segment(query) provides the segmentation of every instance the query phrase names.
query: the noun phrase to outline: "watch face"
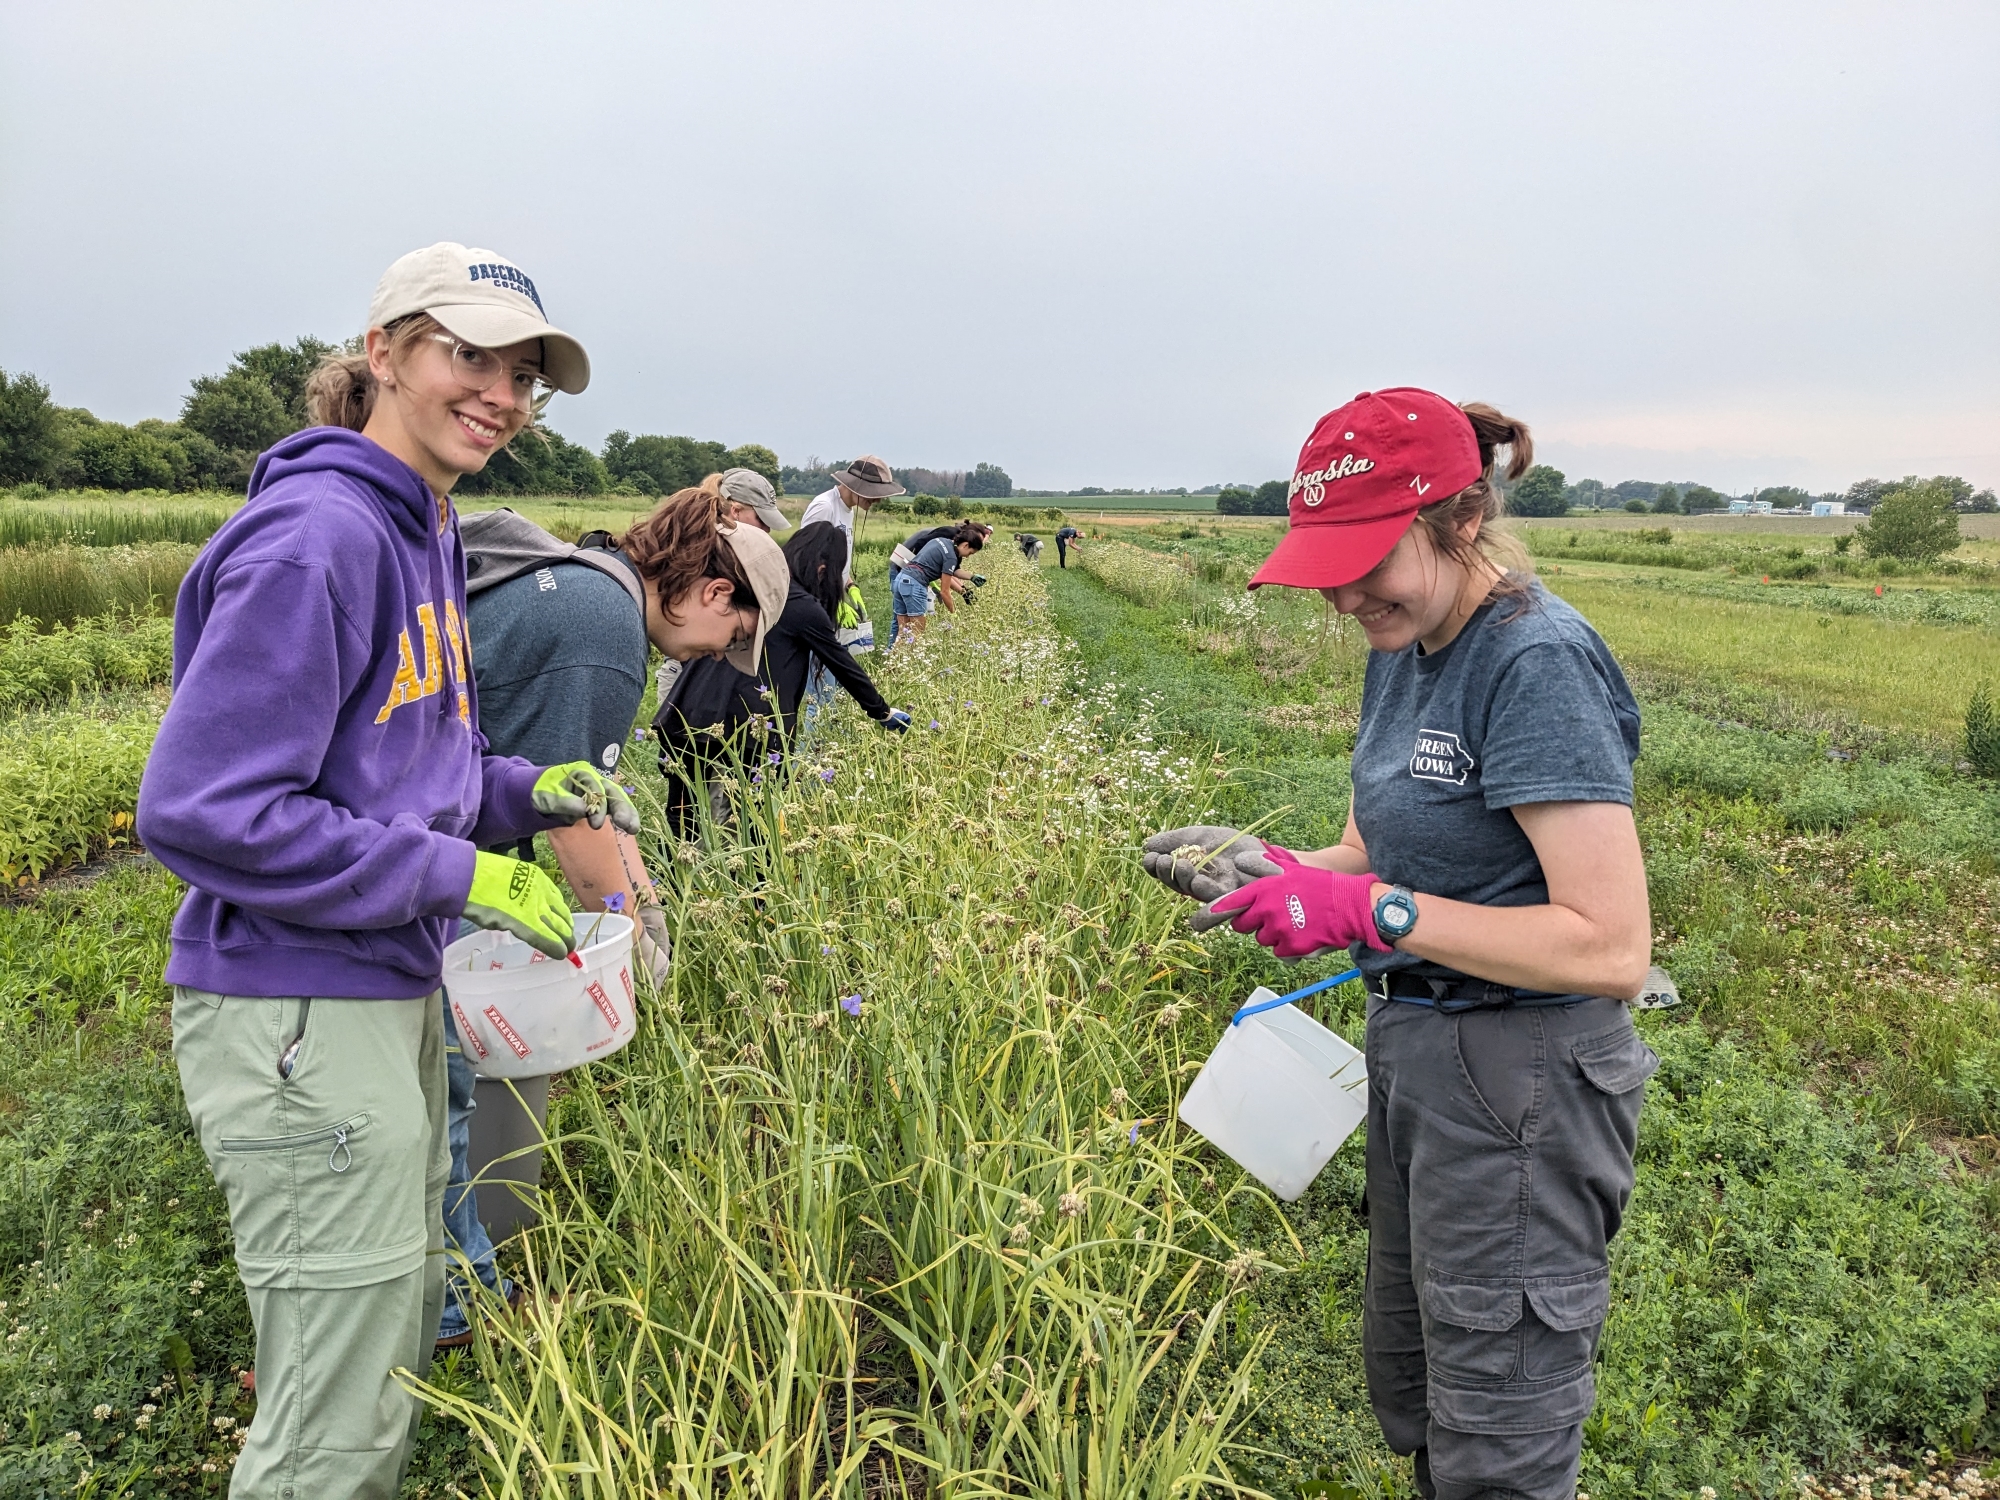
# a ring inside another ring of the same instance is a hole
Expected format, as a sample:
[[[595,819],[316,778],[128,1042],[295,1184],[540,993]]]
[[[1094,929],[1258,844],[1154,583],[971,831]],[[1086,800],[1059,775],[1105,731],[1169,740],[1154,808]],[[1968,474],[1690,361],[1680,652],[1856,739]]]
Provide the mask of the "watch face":
[[[1408,930],[1414,923],[1416,912],[1411,904],[1399,896],[1385,897],[1379,915],[1380,924],[1387,931],[1399,934]]]

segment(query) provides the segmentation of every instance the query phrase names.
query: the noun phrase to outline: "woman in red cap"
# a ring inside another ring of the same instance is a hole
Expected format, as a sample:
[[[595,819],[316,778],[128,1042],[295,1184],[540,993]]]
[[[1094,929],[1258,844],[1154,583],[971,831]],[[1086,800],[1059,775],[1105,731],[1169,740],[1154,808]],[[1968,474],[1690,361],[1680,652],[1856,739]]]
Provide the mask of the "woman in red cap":
[[[1209,903],[1196,927],[1229,923],[1287,959],[1349,948],[1369,987],[1366,1049],[1370,1086],[1366,1170],[1370,1249],[1363,1331],[1370,1399],[1392,1449],[1413,1456],[1422,1493],[1454,1500],[1495,1492],[1567,1500],[1575,1491],[1583,1423],[1595,1401],[1591,1362],[1610,1298],[1607,1249],[1629,1198],[1642,1085],[1658,1065],[1628,1013],[1649,966],[1650,923],[1645,872],[1631,807],[1639,712],[1620,670],[1597,633],[1572,607],[1548,593],[1496,536],[1495,452],[1505,446],[1513,479],[1533,461],[1528,428],[1481,403],[1460,407],[1421,389],[1366,392],[1320,421],[1305,445],[1290,490],[1290,530],[1252,581],[1316,589],[1364,628],[1369,647],[1346,833],[1335,847],[1297,854],[1223,828],[1172,829],[1146,843],[1146,868],[1180,892]]]

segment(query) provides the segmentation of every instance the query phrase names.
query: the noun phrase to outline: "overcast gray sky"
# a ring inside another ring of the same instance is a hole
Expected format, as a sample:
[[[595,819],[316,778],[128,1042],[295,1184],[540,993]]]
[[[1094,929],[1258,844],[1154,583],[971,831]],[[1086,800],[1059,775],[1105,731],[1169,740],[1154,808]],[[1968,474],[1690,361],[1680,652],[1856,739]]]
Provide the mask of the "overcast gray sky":
[[[0,367],[37,372],[63,401],[121,420],[176,414],[188,381],[256,342],[358,332],[375,278],[402,251],[447,237],[500,251],[535,277],[553,319],[587,343],[596,375],[587,395],[557,400],[552,425],[593,445],[614,427],[767,443],[788,460],[876,450],[898,464],[1003,463],[1021,485],[1188,484],[1285,475],[1315,417],[1365,388],[1411,383],[1492,402],[1535,426],[1544,458],[1578,476],[1841,487],[1861,475],[1949,472],[2000,484],[2000,4],[1978,3],[1345,3],[757,4],[127,3],[0,4]]]

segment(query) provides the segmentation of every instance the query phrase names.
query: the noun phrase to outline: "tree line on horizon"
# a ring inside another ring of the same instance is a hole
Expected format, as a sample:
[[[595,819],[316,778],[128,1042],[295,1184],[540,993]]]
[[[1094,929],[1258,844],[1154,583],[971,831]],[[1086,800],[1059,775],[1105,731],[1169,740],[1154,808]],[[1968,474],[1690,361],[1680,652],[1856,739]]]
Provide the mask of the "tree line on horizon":
[[[194,379],[177,420],[147,419],[132,425],[98,418],[85,408],[58,406],[46,384],[31,374],[0,371],[0,484],[112,490],[243,490],[261,452],[306,426],[306,382],[321,359],[341,347],[307,335],[287,345],[274,343],[240,352],[223,372]],[[599,494],[667,495],[729,466],[753,469],[780,487],[780,463],[771,448],[753,443],[734,446],[682,436],[612,432],[597,453],[540,424],[521,434],[477,475],[465,475],[455,491],[458,495]]]
[[[1727,510],[1735,498],[1768,502],[1776,509],[1808,508],[1816,501],[1842,502],[1849,513],[1867,515],[1889,494],[1926,485],[1939,486],[1951,510],[1975,514],[2000,510],[1993,489],[1976,490],[1959,476],[1935,476],[1928,481],[1912,475],[1891,482],[1872,477],[1854,482],[1846,491],[1814,495],[1795,485],[1765,487],[1739,498],[1702,484],[1627,480],[1611,487],[1591,478],[1569,483],[1561,469],[1537,464],[1512,485],[1502,484],[1508,514],[1525,517],[1562,517],[1577,509],[1620,510],[1637,513],[1693,515]],[[1255,487],[1224,485],[1216,497],[1218,514],[1280,516],[1288,515],[1289,487],[1285,480],[1272,480]]]

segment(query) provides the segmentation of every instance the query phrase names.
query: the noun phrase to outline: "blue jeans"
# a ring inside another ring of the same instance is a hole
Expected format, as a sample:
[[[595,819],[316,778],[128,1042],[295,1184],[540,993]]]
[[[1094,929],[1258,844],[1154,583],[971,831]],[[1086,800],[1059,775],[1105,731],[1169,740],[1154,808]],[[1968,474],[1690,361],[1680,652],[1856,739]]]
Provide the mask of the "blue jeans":
[[[893,607],[893,600],[895,580],[901,569],[897,565],[891,563],[888,570],[892,603],[890,613],[891,624],[888,645],[893,646],[897,638],[898,627],[896,614]]]
[[[469,1325],[461,1300],[469,1291],[457,1257],[463,1255],[486,1288],[507,1296],[513,1284],[498,1274],[493,1245],[479,1216],[469,1165],[470,1119],[474,1109],[475,1074],[464,1057],[449,1003],[444,1004],[444,1024],[448,1085],[447,1132],[451,1158],[451,1172],[443,1203],[448,1272],[443,1313],[436,1336],[441,1339],[463,1334]]]
[[[925,580],[913,568],[901,571],[892,585],[892,607],[897,616],[923,616],[932,612],[933,600]]]

